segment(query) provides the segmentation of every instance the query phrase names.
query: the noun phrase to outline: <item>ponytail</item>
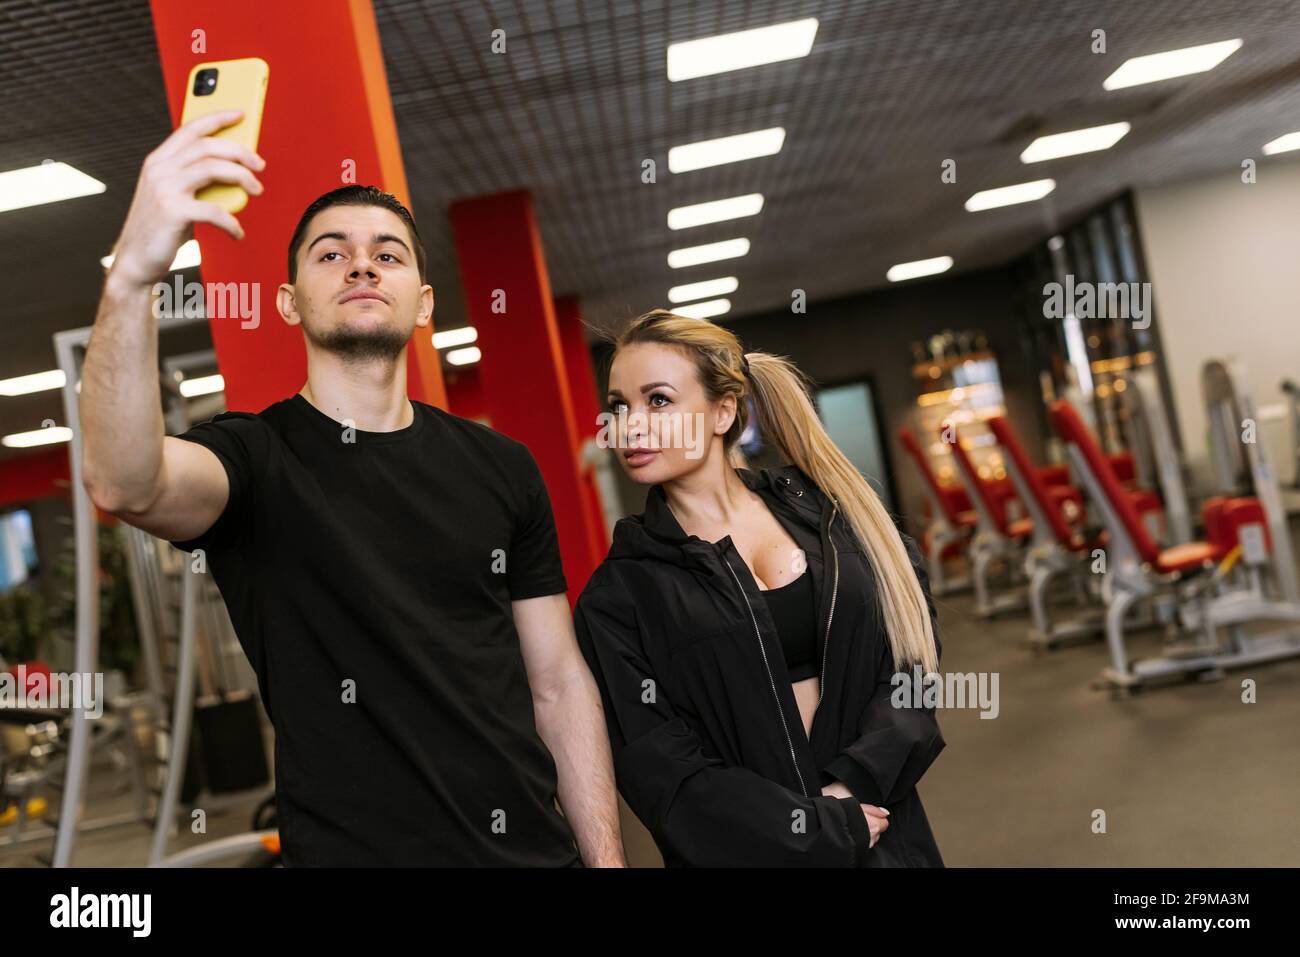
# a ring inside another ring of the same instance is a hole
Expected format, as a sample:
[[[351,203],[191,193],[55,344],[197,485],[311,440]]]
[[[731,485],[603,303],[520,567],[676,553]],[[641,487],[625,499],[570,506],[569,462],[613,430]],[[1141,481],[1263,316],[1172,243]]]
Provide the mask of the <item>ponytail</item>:
[[[867,555],[875,572],[880,600],[896,670],[918,662],[927,673],[938,670],[936,646],[927,601],[899,531],[874,489],[829,437],[812,403],[804,376],[788,359],[758,351],[746,355],[749,382],[761,427],[791,463],[797,466],[838,506]]]

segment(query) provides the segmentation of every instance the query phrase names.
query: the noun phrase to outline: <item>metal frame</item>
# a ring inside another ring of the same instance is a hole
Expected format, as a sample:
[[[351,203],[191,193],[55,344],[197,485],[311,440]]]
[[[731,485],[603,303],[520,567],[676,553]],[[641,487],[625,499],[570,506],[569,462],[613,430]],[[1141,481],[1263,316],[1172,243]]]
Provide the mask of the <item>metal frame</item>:
[[[1159,394],[1159,386],[1154,368],[1135,368],[1131,378],[1135,400],[1134,405],[1140,414],[1141,424],[1137,430],[1141,435],[1141,443],[1155,465],[1155,478],[1160,488],[1164,518],[1164,545],[1175,545],[1193,541],[1192,523],[1183,471],[1182,459],[1175,444],[1164,404]]]
[[[76,566],[76,606],[75,671],[94,674],[98,665],[98,558],[96,513],[82,482],[83,468],[77,384],[92,326],[55,333],[54,344],[59,366],[64,372],[63,402],[66,421],[73,435],[70,444],[70,491],[73,501]],[[173,819],[183,774],[193,702],[195,623],[200,582],[197,576],[187,570],[184,577],[178,675],[172,722],[172,753],[163,794],[155,815],[155,835],[149,863],[166,867],[212,862],[260,846],[264,832],[236,836],[164,857],[166,832]],[[139,822],[141,811],[102,822],[81,821],[92,741],[90,722],[83,706],[71,709],[68,753],[52,865],[69,867],[78,833],[83,830]],[[141,614],[141,636],[151,697],[161,711],[163,681],[156,634],[150,614]],[[208,321],[204,316],[164,316],[157,321],[159,334]],[[168,369],[185,368],[200,361],[198,352],[170,358]],[[140,591],[147,583],[133,580],[133,597],[139,611],[148,609],[150,599]],[[128,546],[128,561],[133,563],[133,576],[143,557]]]
[[[932,486],[928,476],[921,475],[923,493],[930,507],[931,520],[926,529],[926,537],[929,543],[926,552],[927,563],[932,596],[939,597],[969,590],[974,586],[973,575],[948,576],[944,564],[943,554],[947,547],[955,542],[962,542],[967,536],[963,531],[948,520],[945,506]],[[919,473],[921,466],[917,463],[912,463]]]
[[[1083,617],[1062,621],[1052,621],[1047,607],[1051,584],[1062,575],[1069,575],[1078,595],[1088,601],[1101,597],[1091,586],[1094,578],[1087,569],[1086,561],[1058,541],[1048,518],[1015,457],[1004,453],[1004,463],[1020,498],[1033,524],[1031,542],[1026,552],[1024,568],[1029,581],[1028,600],[1032,623],[1029,641],[1049,648],[1070,639],[1094,637],[1104,632],[1104,612],[1097,607]]]
[[[1244,380],[1240,364],[1231,360],[1209,360],[1202,369],[1202,385],[1210,431],[1211,456],[1219,489],[1236,490],[1238,470],[1233,466],[1238,457],[1229,450],[1238,448],[1250,486],[1250,493],[1259,500],[1264,511],[1273,543],[1273,576],[1281,596],[1291,602],[1300,601],[1300,588],[1296,582],[1295,564],[1286,512],[1266,445],[1259,433],[1259,420],[1252,398],[1243,386]],[[1256,442],[1240,441],[1241,424],[1247,420],[1256,422]]]
[[[974,612],[979,618],[990,618],[1003,613],[1025,610],[1029,601],[1028,588],[1016,587],[995,597],[991,595],[990,572],[998,562],[1005,562],[1012,580],[1024,567],[1024,550],[999,530],[979,490],[973,483],[979,479],[968,476],[966,469],[957,462],[955,469],[977,515],[977,523],[968,548],[968,555],[972,568],[971,576],[976,596]],[[954,441],[960,442],[959,433],[954,433]]]

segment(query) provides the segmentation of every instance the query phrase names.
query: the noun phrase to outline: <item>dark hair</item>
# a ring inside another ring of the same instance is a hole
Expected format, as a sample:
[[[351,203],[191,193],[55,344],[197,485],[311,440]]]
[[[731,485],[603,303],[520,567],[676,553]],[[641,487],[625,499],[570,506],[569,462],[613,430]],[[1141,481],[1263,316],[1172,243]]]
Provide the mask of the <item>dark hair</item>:
[[[305,238],[307,226],[316,215],[328,208],[336,206],[375,206],[388,209],[402,219],[409,231],[420,279],[424,282],[426,273],[426,256],[412,214],[396,197],[375,186],[349,185],[327,192],[312,202],[303,213],[291,237],[288,249],[288,276],[291,283],[296,281],[297,266],[296,259]]]

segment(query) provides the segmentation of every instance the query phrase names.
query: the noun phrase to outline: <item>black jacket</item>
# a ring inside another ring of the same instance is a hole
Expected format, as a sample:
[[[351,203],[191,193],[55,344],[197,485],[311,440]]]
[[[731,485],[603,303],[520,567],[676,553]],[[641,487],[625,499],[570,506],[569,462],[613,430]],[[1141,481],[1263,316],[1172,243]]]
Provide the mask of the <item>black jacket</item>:
[[[777,634],[757,585],[729,536],[715,544],[685,534],[668,507],[661,487],[651,487],[644,514],[617,522],[610,552],[581,594],[574,613],[578,641],[600,687],[620,792],[654,837],[667,866],[943,866],[915,785],[945,745],[933,710],[891,706],[893,663],[875,592],[873,571],[842,514],[797,467],[737,472],[766,503],[805,554],[819,606],[823,698],[808,736],[804,732]],[[886,806],[891,824],[873,849],[859,802]],[[935,623],[935,609],[919,549],[904,538]],[[821,795],[821,787],[838,778],[855,796],[841,799]]]

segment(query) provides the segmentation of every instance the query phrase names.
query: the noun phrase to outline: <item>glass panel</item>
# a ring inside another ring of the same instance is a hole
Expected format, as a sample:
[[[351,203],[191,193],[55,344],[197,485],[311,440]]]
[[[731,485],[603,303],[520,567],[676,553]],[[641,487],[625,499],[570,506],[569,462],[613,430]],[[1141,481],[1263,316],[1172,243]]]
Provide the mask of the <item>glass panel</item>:
[[[894,506],[885,477],[885,465],[874,402],[870,387],[866,382],[860,382],[818,390],[817,403],[823,423],[832,440],[875,489],[887,509],[893,512]]]

